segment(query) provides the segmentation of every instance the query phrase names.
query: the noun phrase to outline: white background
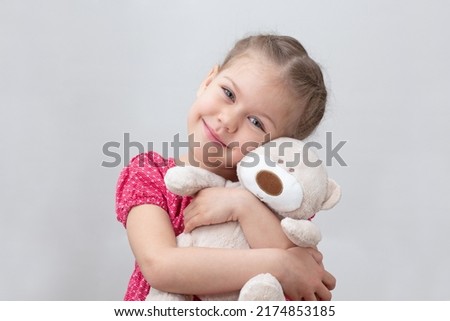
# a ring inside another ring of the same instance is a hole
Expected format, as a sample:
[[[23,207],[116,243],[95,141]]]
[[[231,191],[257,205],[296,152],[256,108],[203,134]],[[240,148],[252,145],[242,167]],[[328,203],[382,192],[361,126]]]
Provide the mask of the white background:
[[[153,142],[155,151],[162,151],[162,142],[172,140],[176,133],[185,134],[186,115],[200,82],[214,64],[219,63],[235,40],[254,32],[274,32],[296,36],[323,67],[330,93],[329,109],[324,122],[311,138],[325,145],[325,131],[333,132],[333,145],[346,140],[340,154],[348,166],[344,167],[335,162],[328,168],[330,174],[343,188],[343,197],[336,209],[318,214],[316,221],[325,235],[320,247],[325,257],[325,265],[339,280],[333,298],[337,300],[450,300],[450,277],[449,234],[450,222],[449,181],[450,55],[450,5],[445,1],[331,1],[230,1],[44,0],[0,0],[0,300],[122,300],[134,264],[124,229],[115,219],[114,198],[116,180],[123,165],[113,168],[101,167],[102,161],[113,161],[103,154],[102,146],[109,141],[123,142],[123,133],[130,133],[131,140],[143,143]],[[139,151],[135,148],[128,151],[133,155]],[[125,150],[116,149],[124,157]]]

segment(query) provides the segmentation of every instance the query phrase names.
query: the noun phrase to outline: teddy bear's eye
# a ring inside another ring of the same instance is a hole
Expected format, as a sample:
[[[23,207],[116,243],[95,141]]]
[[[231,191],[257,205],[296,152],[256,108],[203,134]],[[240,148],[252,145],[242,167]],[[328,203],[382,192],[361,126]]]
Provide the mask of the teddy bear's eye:
[[[296,170],[293,168],[289,168],[289,172],[294,172]]]

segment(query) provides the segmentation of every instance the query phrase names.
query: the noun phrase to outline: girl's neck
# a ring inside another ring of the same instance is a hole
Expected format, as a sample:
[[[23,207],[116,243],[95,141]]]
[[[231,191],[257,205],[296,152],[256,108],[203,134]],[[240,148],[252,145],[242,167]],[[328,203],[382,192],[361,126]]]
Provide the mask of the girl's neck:
[[[200,161],[197,160],[192,157],[193,156],[189,157],[189,155],[183,155],[177,160],[176,161],[176,165],[181,166],[194,166],[203,168],[224,178],[231,181],[237,181],[237,177],[236,168],[234,167],[219,167],[209,166]]]

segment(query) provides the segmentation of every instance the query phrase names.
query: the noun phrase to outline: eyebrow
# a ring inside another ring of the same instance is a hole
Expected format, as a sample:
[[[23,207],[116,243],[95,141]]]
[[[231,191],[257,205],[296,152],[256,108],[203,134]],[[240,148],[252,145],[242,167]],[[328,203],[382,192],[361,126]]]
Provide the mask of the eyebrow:
[[[229,77],[228,76],[224,76],[225,79],[229,80],[232,84],[235,90],[240,94],[240,90],[238,85]]]
[[[271,117],[267,114],[263,112],[261,112],[261,115],[269,120],[269,122],[271,122],[275,130],[276,128],[277,130],[277,127],[275,123]]]

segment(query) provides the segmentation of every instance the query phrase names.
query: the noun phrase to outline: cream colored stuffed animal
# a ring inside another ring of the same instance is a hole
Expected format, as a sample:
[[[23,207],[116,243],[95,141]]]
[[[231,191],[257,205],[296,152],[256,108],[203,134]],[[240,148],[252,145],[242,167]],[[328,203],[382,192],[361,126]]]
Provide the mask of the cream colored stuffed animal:
[[[299,246],[309,247],[317,245],[321,238],[320,230],[309,220],[319,211],[332,208],[339,200],[341,194],[340,187],[333,180],[328,178],[325,168],[315,153],[311,150],[301,141],[289,138],[279,138],[269,142],[247,154],[237,165],[238,182],[233,183],[204,169],[196,167],[176,167],[169,169],[165,177],[165,181],[169,190],[178,195],[193,195],[204,188],[216,186],[242,187],[249,190],[270,208],[280,217],[282,229],[291,241]],[[177,246],[182,247],[241,248],[250,248],[241,229],[237,222],[228,222],[220,224],[198,227],[190,233],[182,233],[177,238]],[[239,292],[216,295],[198,296],[202,300],[285,300],[283,290],[276,278],[269,274],[261,274],[250,279]],[[146,300],[188,300],[193,297],[163,292],[152,288]]]

